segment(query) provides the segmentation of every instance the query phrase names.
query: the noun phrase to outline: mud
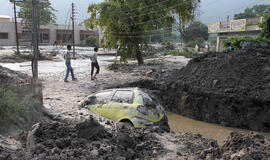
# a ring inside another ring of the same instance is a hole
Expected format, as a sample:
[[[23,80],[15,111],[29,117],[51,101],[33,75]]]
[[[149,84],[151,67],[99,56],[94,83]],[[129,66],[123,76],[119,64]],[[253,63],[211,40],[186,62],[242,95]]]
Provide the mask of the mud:
[[[220,124],[226,126],[237,127],[260,131],[270,132],[270,108],[269,110],[270,102],[270,65],[269,61],[270,57],[270,49],[250,49],[226,53],[228,52],[218,53],[211,53],[203,54],[198,57],[191,60],[186,67],[180,70],[176,69],[172,69],[165,72],[153,70],[148,73],[148,78],[133,82],[127,85],[157,90],[160,98],[167,111],[171,111],[197,120]]]
[[[74,125],[58,122],[43,122],[36,125],[33,130],[29,132],[26,139],[22,140],[22,144],[27,147],[19,149],[21,153],[24,152],[23,157],[21,154],[17,157],[15,152],[8,156],[19,158],[17,159],[144,159],[144,158],[148,159],[153,158],[158,155],[153,154],[154,148],[158,153],[162,148],[162,147],[158,140],[153,134],[152,132],[144,130],[136,130],[130,129],[123,124],[119,124],[111,129],[105,128],[95,120],[91,118],[83,123],[81,123]]]
[[[54,121],[41,122],[33,126],[33,129],[28,132],[24,132],[17,140],[0,136],[0,159],[10,160],[15,159],[23,160],[46,159],[69,159],[73,160],[80,159],[164,159],[221,159],[259,159],[266,160],[270,158],[270,141],[263,138],[263,136],[252,133],[248,134],[232,133],[223,146],[218,146],[217,141],[210,139],[204,139],[200,134],[179,133],[167,132],[160,130],[157,133],[154,128],[140,129],[132,129],[125,124],[109,121],[106,122],[109,127],[102,125],[92,117],[81,123],[73,124]]]
[[[0,86],[1,86],[12,83],[12,84],[25,83],[30,82],[31,78],[27,75],[22,73],[11,70],[7,68],[3,67],[0,64]]]

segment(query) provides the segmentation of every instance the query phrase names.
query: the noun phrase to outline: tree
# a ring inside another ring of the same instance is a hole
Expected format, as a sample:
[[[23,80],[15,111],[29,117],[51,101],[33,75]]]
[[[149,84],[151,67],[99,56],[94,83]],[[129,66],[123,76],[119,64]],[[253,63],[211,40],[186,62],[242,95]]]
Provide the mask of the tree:
[[[136,56],[139,65],[144,64],[141,52],[142,47],[148,43],[148,37],[153,33],[158,30],[162,29],[167,30],[171,30],[172,26],[174,22],[174,14],[185,15],[192,14],[188,6],[190,1],[200,1],[198,0],[142,0],[138,1],[132,0],[108,0],[104,2],[97,4],[93,4],[89,6],[88,11],[91,15],[86,24],[87,27],[92,28],[95,26],[100,26],[104,31],[102,36],[101,41],[105,48],[115,48],[118,44],[119,48],[117,54],[121,56],[121,60],[125,62],[127,58],[132,56]]]
[[[38,13],[39,25],[45,25],[51,23],[55,23],[56,21],[56,17],[54,13],[56,11],[51,5],[49,1],[50,0],[40,0],[38,1],[46,4],[39,4],[38,7]],[[31,26],[32,20],[32,4],[24,3],[17,3],[17,4],[20,8],[20,17],[22,18],[22,22],[27,26]]]
[[[85,41],[87,45],[92,47],[96,46],[97,38],[94,36],[88,36]]]
[[[268,14],[264,16],[264,20],[263,21],[260,25],[260,26],[262,29],[261,33],[262,32],[261,36],[264,38],[270,39],[270,14]]]
[[[184,11],[180,9],[182,8],[178,8],[177,7],[176,12],[178,16],[178,22],[177,20],[176,25],[180,34],[181,34],[182,39],[186,39],[189,35],[185,33],[186,28],[190,22],[191,23],[192,23],[194,19],[199,12],[196,11],[198,11],[199,3],[201,1],[187,1],[186,4],[186,10]]]
[[[234,19],[243,19],[248,18],[255,17],[259,15],[264,15],[262,14],[270,13],[270,5],[267,5],[264,4],[260,5],[255,5],[251,8],[246,8],[244,12],[242,13],[236,14],[234,15]]]
[[[206,41],[207,40],[209,36],[208,31],[208,27],[204,24],[198,21],[195,21],[193,22],[189,25],[188,26],[183,32],[184,35],[188,35],[189,36],[184,36],[182,37],[185,42],[188,42],[192,40],[198,39],[202,39]]]

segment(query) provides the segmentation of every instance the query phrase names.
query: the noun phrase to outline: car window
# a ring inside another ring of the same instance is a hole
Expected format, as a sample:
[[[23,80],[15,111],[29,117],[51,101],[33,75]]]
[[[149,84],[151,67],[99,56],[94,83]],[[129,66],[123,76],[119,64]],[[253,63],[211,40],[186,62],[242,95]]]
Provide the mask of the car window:
[[[95,93],[96,103],[100,104],[104,104],[109,102],[112,96],[113,92],[114,91],[103,91],[105,92],[100,92],[96,94]]]
[[[123,103],[127,103],[132,104],[133,102],[133,91],[129,90],[118,90],[120,91],[116,91],[112,99],[113,102]]]
[[[142,98],[143,98],[143,102],[145,107],[153,108],[157,108],[156,107],[158,104],[157,100],[153,97],[152,98],[149,94],[142,92],[139,93]]]

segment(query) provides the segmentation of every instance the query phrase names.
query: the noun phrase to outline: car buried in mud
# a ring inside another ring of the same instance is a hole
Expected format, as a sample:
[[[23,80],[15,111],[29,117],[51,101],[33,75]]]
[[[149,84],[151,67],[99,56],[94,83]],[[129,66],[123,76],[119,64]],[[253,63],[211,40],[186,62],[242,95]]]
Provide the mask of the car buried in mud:
[[[90,109],[93,112],[107,118],[121,122],[129,122],[136,128],[144,128],[156,124],[158,125],[164,123],[168,123],[167,118],[165,112],[163,108],[159,103],[156,98],[149,94],[148,94],[141,89],[137,88],[122,88],[120,89],[112,89],[100,91],[91,95],[87,97],[79,103],[79,106]]]

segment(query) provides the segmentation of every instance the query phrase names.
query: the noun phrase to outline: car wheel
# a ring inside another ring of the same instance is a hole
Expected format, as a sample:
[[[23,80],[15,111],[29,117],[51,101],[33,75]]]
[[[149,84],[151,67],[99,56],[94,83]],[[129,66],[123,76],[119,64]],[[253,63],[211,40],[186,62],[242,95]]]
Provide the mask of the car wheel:
[[[123,120],[121,121],[120,121],[123,126],[124,127],[128,129],[134,129],[134,127],[131,121],[129,120]]]

